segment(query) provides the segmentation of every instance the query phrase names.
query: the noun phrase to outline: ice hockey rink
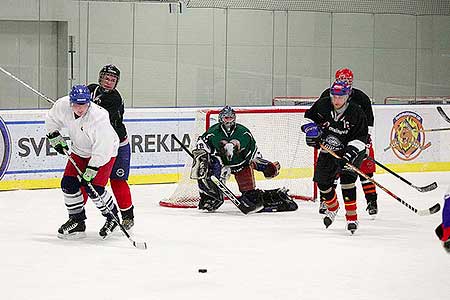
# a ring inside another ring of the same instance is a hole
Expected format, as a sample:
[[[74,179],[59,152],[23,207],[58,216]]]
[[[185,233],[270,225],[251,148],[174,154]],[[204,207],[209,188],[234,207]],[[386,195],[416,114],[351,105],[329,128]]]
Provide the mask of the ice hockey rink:
[[[371,220],[364,210],[365,200],[358,199],[360,227],[353,237],[346,231],[343,209],[330,229],[325,229],[317,211],[318,203],[300,201],[296,212],[243,215],[228,201],[215,213],[206,213],[193,209],[179,209],[160,207],[158,202],[174,190],[175,184],[160,185],[136,185],[131,187],[135,205],[136,222],[133,239],[148,242],[149,250],[139,250],[133,247],[127,238],[117,231],[109,240],[101,240],[97,231],[105,221],[91,202],[87,203],[87,238],[75,241],[61,240],[56,237],[57,228],[68,219],[59,189],[7,191],[0,192],[0,208],[2,212],[0,238],[2,258],[0,265],[1,299],[105,299],[299,299],[343,299],[368,300],[372,299],[439,300],[448,299],[450,292],[450,257],[444,250],[433,231],[441,219],[441,212],[428,216],[419,216],[379,189],[379,213],[375,220]],[[443,204],[443,196],[450,183],[449,173],[401,174],[416,185],[425,185],[436,180],[439,186],[435,191],[420,193],[389,174],[376,175],[376,179],[410,204],[419,209],[427,208],[438,202]],[[207,273],[198,273],[199,268],[207,269]]]

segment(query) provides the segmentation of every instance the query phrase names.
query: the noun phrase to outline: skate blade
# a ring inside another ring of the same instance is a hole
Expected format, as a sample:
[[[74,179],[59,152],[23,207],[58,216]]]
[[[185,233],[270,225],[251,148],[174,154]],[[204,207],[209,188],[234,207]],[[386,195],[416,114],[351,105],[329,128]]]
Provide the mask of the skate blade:
[[[57,236],[58,238],[66,240],[74,240],[81,239],[86,237],[86,233],[84,232],[75,232],[77,233],[64,234],[58,233]]]

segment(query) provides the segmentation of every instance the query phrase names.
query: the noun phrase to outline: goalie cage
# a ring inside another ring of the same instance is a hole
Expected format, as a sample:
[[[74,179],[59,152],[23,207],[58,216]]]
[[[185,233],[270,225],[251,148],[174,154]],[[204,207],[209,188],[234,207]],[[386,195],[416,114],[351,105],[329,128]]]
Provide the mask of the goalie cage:
[[[312,179],[317,152],[313,148],[306,146],[304,133],[300,130],[301,124],[305,124],[304,113],[307,109],[294,107],[290,108],[261,107],[259,108],[236,108],[236,122],[246,126],[252,133],[256,141],[259,151],[265,159],[279,162],[281,166],[280,174],[272,179],[265,179],[262,173],[255,170],[256,187],[260,189],[272,189],[286,187],[293,198],[300,200],[315,200],[317,196],[317,188]],[[197,207],[199,200],[197,181],[190,179],[190,172],[192,164],[192,159],[185,152],[186,162],[176,188],[172,195],[167,199],[160,201],[160,206],[180,208],[193,208]],[[195,131],[192,136],[190,148],[194,148],[199,135],[203,134],[209,127],[218,122],[218,109],[211,110],[201,110],[197,112],[196,118]],[[231,176],[226,185],[238,196],[240,195],[234,176]]]

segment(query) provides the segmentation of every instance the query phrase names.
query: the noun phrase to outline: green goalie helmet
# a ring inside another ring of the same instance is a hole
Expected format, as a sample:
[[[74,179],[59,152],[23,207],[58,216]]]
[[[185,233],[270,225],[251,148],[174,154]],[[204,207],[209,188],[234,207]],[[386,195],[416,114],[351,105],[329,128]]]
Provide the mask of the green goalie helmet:
[[[234,129],[236,122],[236,116],[235,112],[231,107],[227,105],[219,112],[219,124],[220,122],[222,128],[229,133],[230,132]]]

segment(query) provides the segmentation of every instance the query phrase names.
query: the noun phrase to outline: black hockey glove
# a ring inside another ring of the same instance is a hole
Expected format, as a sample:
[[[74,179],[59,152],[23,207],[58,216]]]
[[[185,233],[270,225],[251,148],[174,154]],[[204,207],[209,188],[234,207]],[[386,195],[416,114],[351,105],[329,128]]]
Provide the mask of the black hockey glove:
[[[321,129],[316,123],[312,122],[308,123],[301,126],[301,130],[306,134],[306,144],[311,147],[319,148],[320,146],[321,138],[323,133]]]
[[[338,162],[341,169],[344,169],[347,163],[348,163],[352,164],[357,157],[359,153],[359,151],[356,147],[352,146],[346,146],[344,149],[344,153],[342,156],[342,157]]]
[[[81,181],[81,185],[86,186],[87,186],[92,183],[93,179],[94,179],[98,172],[98,168],[97,167],[87,166],[85,171],[82,176]]]
[[[69,149],[67,144],[65,140],[59,132],[60,131],[54,131],[54,132],[47,134],[47,137],[51,146],[59,153],[63,155],[65,155],[65,151],[64,150],[68,151]]]

